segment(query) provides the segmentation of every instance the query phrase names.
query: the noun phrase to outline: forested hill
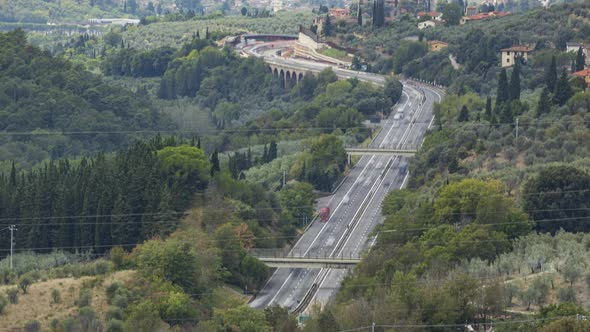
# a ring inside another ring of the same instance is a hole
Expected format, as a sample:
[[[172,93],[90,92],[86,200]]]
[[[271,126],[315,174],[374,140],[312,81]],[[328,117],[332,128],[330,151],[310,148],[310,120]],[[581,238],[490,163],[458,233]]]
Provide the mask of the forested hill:
[[[0,160],[15,160],[25,168],[47,158],[56,158],[68,155],[87,155],[99,151],[107,152],[117,149],[130,140],[129,134],[116,134],[113,132],[138,130],[163,129],[168,128],[158,112],[149,104],[148,99],[126,90],[105,84],[100,77],[87,71],[62,58],[55,58],[37,48],[27,44],[25,33],[19,29],[12,32],[0,34],[0,116]],[[72,132],[86,132],[83,134],[72,134]]]

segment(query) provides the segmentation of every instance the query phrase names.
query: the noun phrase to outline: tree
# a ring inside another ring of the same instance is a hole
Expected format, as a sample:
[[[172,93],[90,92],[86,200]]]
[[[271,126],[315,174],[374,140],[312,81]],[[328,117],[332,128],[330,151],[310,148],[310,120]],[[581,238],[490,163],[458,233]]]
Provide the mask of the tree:
[[[183,325],[185,320],[195,320],[198,315],[192,300],[186,293],[177,291],[171,291],[167,296],[161,305],[160,311],[163,319],[173,326],[176,325]]]
[[[163,327],[160,319],[158,306],[149,300],[144,300],[144,301],[130,308],[129,314],[124,324],[124,331],[137,331],[154,332],[158,331]]]
[[[564,69],[556,85],[555,92],[553,99],[554,103],[562,106],[571,98],[573,94],[565,69]]]
[[[575,61],[575,71],[579,71],[584,70],[585,66],[585,56],[582,47],[580,47],[577,52],[576,58]]]
[[[323,135],[318,138],[313,140],[310,149],[310,165],[307,175],[308,180],[318,189],[327,191],[331,190],[332,185],[338,179],[345,168],[346,160],[346,154],[341,140],[336,135]]]
[[[519,100],[520,98],[521,87],[520,84],[520,58],[517,58],[513,67],[513,70],[511,76],[509,90],[509,100]]]
[[[401,97],[403,89],[403,86],[399,80],[392,78],[387,78],[385,84],[384,88],[384,92],[385,96],[389,98],[392,104],[396,104]]]
[[[557,71],[556,60],[555,56],[552,56],[550,66],[545,71],[545,83],[550,92],[554,92],[556,87],[557,81]]]
[[[201,265],[196,250],[191,244],[181,240],[172,238],[164,241],[159,239],[147,241],[135,248],[133,252],[135,256],[138,272],[144,277],[151,280],[163,280],[179,286],[188,293],[194,293],[202,290]]]
[[[248,13],[248,9],[246,7],[242,7],[241,10],[241,12],[242,16],[246,16]]]
[[[213,319],[216,325],[215,330],[220,331],[260,332],[270,332],[271,328],[266,320],[264,312],[245,305],[239,307],[223,310],[215,310]]]
[[[445,5],[442,11],[442,18],[446,21],[448,25],[459,25],[462,15],[463,12],[460,6],[454,3],[449,4]]]
[[[217,150],[215,150],[211,156],[211,161],[210,159],[211,165],[211,167],[210,172],[211,176],[220,171],[220,164]]]
[[[324,35],[324,36],[328,37],[332,35],[333,29],[333,27],[330,16],[329,14],[326,14],[324,21],[323,20],[324,25],[322,30]]]
[[[510,91],[509,91],[507,75],[506,70],[503,68],[500,73],[498,81],[498,85],[496,99],[496,108],[500,107],[502,105],[510,99]]]
[[[550,112],[551,108],[551,98],[549,93],[549,89],[545,87],[542,91],[540,96],[539,99],[537,107],[537,117],[539,117],[544,114],[548,114]]]
[[[313,186],[304,182],[296,182],[292,184],[289,184],[279,192],[279,200],[287,213],[296,218],[301,218],[306,217],[311,219],[314,209],[314,205],[315,199],[313,191]]]
[[[543,169],[534,177],[525,183],[523,189],[523,208],[528,211],[533,221],[547,220],[547,222],[539,222],[535,227],[536,231],[556,233],[561,228],[569,232],[586,232],[590,231],[588,223],[580,221],[590,217],[590,212],[585,209],[590,199],[590,194],[587,190],[590,186],[590,175],[583,171],[570,166],[552,166]]]
[[[375,0],[373,4],[373,27],[378,28],[382,27],[384,25],[385,21],[385,7],[384,0]]]
[[[467,105],[463,105],[459,113],[457,121],[460,122],[464,122],[469,121],[469,112],[466,106]]]
[[[493,116],[492,113],[492,102],[491,97],[488,96],[486,99],[486,103],[484,115],[484,119],[488,121],[491,121]]]
[[[31,276],[27,274],[26,274],[21,277],[21,278],[18,285],[21,290],[22,290],[23,294],[27,294],[28,289],[29,287],[33,282],[33,280]]]
[[[357,25],[360,27],[362,27],[363,20],[362,17],[362,0],[359,0],[358,6],[357,9]]]
[[[291,316],[286,308],[275,305],[274,306],[265,308],[264,313],[267,321],[270,325],[274,331],[280,331],[284,332],[293,331],[297,331],[297,322],[295,318]]]

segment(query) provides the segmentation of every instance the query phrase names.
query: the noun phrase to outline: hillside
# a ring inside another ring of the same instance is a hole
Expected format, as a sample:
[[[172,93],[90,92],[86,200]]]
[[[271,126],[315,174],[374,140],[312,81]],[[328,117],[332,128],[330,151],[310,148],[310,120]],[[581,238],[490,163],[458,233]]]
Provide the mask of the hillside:
[[[588,330],[588,322],[574,317],[588,314],[590,252],[587,245],[588,232],[590,176],[589,142],[590,96],[583,81],[570,75],[570,66],[584,66],[581,59],[565,65],[572,55],[565,52],[547,29],[558,26],[558,35],[567,35],[567,41],[586,40],[590,23],[585,20],[590,8],[587,4],[555,6],[546,11],[533,11],[467,27],[443,27],[427,32],[426,36],[449,37],[449,51],[457,53],[462,66],[443,101],[435,107],[435,121],[420,150],[411,162],[408,188],[390,193],[382,205],[385,222],[375,233],[377,243],[344,282],[337,299],[307,324],[305,331],[320,331],[327,328],[326,322],[335,322],[336,330],[355,329],[376,322],[378,327],[412,328],[418,326],[438,331],[465,328],[466,323],[493,325],[497,331],[553,331]],[[546,45],[536,50],[529,62],[501,70],[495,56],[485,60],[487,44],[493,50],[504,42],[509,45],[515,40],[510,36],[523,34],[528,33],[524,40]],[[393,63],[407,58],[402,67],[404,72],[419,65],[423,73],[434,72],[430,56],[411,52],[419,42],[404,42],[400,47],[404,55],[399,57],[394,50]]]
[[[46,159],[67,156],[91,155],[98,151],[107,152],[115,150],[127,144],[133,139],[133,135],[118,132],[158,129],[162,130],[170,128],[169,122],[145,99],[128,90],[108,85],[98,76],[90,73],[67,60],[51,56],[37,48],[27,45],[26,34],[19,30],[0,35],[0,42],[3,46],[0,52],[0,129],[3,133],[0,139],[0,160],[5,161],[14,160],[24,169]],[[4,163],[3,170],[8,171],[10,166]],[[98,132],[111,132],[111,134],[102,134]]]

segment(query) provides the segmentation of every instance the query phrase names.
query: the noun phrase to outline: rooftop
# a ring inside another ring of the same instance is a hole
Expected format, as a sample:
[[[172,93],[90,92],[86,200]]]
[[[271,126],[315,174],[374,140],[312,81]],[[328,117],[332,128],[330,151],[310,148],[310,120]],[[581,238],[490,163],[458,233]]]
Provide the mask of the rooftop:
[[[417,17],[428,16],[433,17],[437,17],[441,15],[442,15],[442,13],[433,11],[429,12],[419,12],[417,13]]]
[[[586,77],[590,75],[590,68],[586,69],[576,72],[572,74],[573,76],[582,77],[582,78]]]
[[[515,45],[509,48],[501,49],[502,52],[530,52],[533,50],[527,46],[521,45]]]

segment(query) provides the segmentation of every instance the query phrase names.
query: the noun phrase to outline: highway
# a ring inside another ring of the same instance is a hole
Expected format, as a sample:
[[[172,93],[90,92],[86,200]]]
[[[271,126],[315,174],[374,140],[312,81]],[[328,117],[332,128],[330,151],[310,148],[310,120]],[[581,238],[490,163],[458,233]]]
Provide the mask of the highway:
[[[313,223],[292,248],[291,253],[294,257],[328,257],[359,258],[360,254],[371,246],[375,239],[370,235],[375,226],[383,221],[380,206],[386,194],[391,190],[403,188],[409,175],[401,169],[407,168],[408,158],[400,156],[368,155],[362,157],[354,166],[342,184],[331,197],[327,204],[331,209],[331,215],[329,221],[325,223],[318,221]],[[278,268],[250,305],[256,308],[262,308],[273,305],[279,305],[287,308],[291,311],[305,309],[307,303],[327,303],[335,293],[347,271],[342,269],[328,269]],[[404,92],[394,111],[405,113],[401,120],[393,120],[393,112],[369,147],[374,148],[405,149],[417,149],[423,141],[426,132],[433,120],[432,110],[434,102],[441,101],[443,92],[439,89],[404,80]],[[273,42],[273,48],[269,50],[268,44],[257,45],[247,50],[252,55],[264,57],[265,62],[306,71],[319,72],[330,65],[297,59],[288,59],[275,56],[276,48],[290,43],[285,42],[281,44]],[[332,68],[337,75],[344,78],[355,77],[361,80],[381,85],[386,81],[384,76],[338,68]],[[299,304],[304,299],[309,300],[303,305]],[[314,284],[313,292],[309,292]]]

